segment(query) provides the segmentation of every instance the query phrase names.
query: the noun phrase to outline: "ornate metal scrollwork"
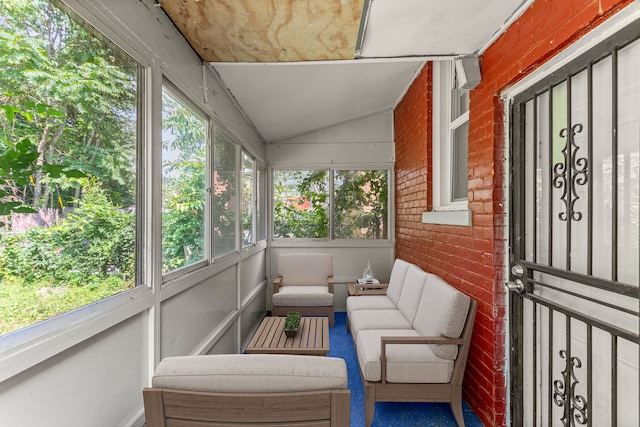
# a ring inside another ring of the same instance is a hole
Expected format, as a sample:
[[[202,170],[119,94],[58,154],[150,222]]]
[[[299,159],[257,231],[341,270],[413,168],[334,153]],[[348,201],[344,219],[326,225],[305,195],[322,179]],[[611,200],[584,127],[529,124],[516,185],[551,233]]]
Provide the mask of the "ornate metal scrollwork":
[[[553,168],[553,179],[552,183],[554,187],[563,190],[561,198],[565,206],[565,211],[559,213],[560,220],[567,221],[570,215],[572,220],[577,221],[581,220],[583,215],[581,212],[577,212],[574,208],[576,201],[580,198],[577,193],[576,188],[579,185],[585,185],[588,181],[589,167],[589,160],[583,157],[579,158],[578,155],[579,148],[575,141],[575,135],[583,130],[583,124],[575,124],[569,133],[568,128],[562,129],[559,134],[561,138],[566,138],[567,141],[562,151],[564,160],[555,164]]]
[[[554,381],[553,385],[554,387],[553,400],[556,405],[564,408],[563,416],[561,420],[564,426],[575,426],[576,424],[585,425],[588,421],[588,417],[587,413],[588,403],[586,399],[581,395],[576,395],[575,390],[576,386],[579,382],[574,373],[574,368],[578,369],[582,367],[582,361],[577,357],[568,358],[566,350],[561,350],[559,353],[562,359],[566,360],[565,368],[562,372],[563,379]]]

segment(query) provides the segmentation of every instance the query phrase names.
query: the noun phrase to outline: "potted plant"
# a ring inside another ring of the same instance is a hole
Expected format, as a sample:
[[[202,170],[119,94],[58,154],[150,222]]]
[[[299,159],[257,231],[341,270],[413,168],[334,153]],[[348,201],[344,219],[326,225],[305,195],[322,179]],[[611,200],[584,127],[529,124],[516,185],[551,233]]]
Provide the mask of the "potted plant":
[[[295,336],[297,332],[300,322],[302,315],[298,312],[291,311],[287,315],[285,319],[284,326],[285,335],[289,338],[291,338]]]

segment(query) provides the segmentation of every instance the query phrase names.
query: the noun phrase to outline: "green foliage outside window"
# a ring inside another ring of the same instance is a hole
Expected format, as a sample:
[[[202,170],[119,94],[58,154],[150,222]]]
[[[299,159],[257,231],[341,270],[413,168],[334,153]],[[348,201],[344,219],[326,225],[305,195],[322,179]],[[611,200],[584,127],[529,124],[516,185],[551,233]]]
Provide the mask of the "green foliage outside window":
[[[5,215],[0,226],[0,335],[110,296],[135,285],[136,199],[137,106],[139,65],[96,31],[78,24],[51,2],[44,0],[0,0],[0,154],[0,215]],[[38,218],[37,226],[15,231],[12,217],[29,213]],[[44,208],[58,212],[59,220],[48,227],[40,225]]]
[[[275,238],[318,238],[327,239],[329,235],[329,217],[333,216],[333,239],[388,239],[388,172],[384,170],[336,170],[332,172],[333,186],[334,191],[331,210],[329,204],[329,171],[275,170],[274,175],[274,217],[273,221]]]
[[[280,170],[274,172],[274,216],[273,221],[275,238],[328,238],[329,234],[328,197],[328,171],[298,171]]]
[[[84,196],[77,209],[58,225],[50,227],[34,227],[23,233],[0,234],[0,335],[112,295],[135,286],[135,214],[116,205],[109,200],[105,191],[99,188],[96,181],[92,180],[86,183]]]
[[[334,238],[354,239],[358,238],[367,239],[387,239],[388,195],[387,170],[348,170],[346,171],[334,171]]]
[[[255,243],[254,229],[255,211],[255,207],[254,192],[256,176],[255,165],[255,161],[243,151],[242,158],[242,186],[241,191],[242,199],[242,244],[245,246]]]
[[[165,90],[163,96],[163,177],[162,192],[163,196],[162,229],[163,273],[192,264],[205,258],[205,246],[204,215],[206,199],[205,188],[207,122]]]
[[[50,176],[46,169],[78,169],[99,179],[115,203],[130,206],[135,203],[135,180],[136,106],[138,65],[104,38],[81,27],[50,2],[43,0],[3,0],[0,15],[0,95],[0,104],[5,113],[0,119],[0,152],[28,139],[37,155],[29,179],[29,185],[21,185],[11,180],[0,181],[2,188],[5,192],[4,201],[9,198],[37,210],[42,207],[68,206],[75,204],[82,194],[82,183],[65,175]]]

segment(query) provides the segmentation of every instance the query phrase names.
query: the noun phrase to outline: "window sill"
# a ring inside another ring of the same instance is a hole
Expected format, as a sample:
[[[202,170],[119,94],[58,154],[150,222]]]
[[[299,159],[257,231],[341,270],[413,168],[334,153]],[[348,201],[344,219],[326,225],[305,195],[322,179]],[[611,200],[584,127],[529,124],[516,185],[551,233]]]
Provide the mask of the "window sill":
[[[449,225],[464,226],[472,226],[472,214],[470,210],[467,209],[463,210],[432,211],[422,213],[422,223],[429,224]]]
[[[142,284],[134,288],[78,308],[0,337],[0,383],[70,348],[91,338],[117,324],[147,310],[152,306],[154,297],[150,288]]]

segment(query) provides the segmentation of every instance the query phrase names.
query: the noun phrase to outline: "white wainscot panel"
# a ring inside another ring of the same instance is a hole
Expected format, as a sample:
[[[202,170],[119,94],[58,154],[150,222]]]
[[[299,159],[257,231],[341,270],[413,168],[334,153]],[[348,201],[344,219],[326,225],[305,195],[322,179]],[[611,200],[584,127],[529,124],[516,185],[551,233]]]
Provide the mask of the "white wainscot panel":
[[[265,251],[263,251],[242,261],[241,268],[241,296],[242,302],[250,295],[253,290],[262,284],[265,279],[266,269]]]
[[[235,324],[229,328],[207,353],[208,354],[236,354],[236,329]]]
[[[248,344],[251,334],[257,327],[257,322],[261,319],[265,312],[265,307],[266,293],[263,289],[251,303],[244,308],[241,318],[241,338],[244,345]]]
[[[137,418],[142,407],[142,390],[147,384],[147,367],[148,317],[145,313],[130,319],[0,384],[0,426],[29,426],[66,427],[75,426],[90,427],[123,426],[129,424]]]
[[[224,319],[237,308],[236,274],[237,268],[233,266],[210,278],[198,284],[193,286],[163,302],[161,313],[161,357],[192,354]]]

